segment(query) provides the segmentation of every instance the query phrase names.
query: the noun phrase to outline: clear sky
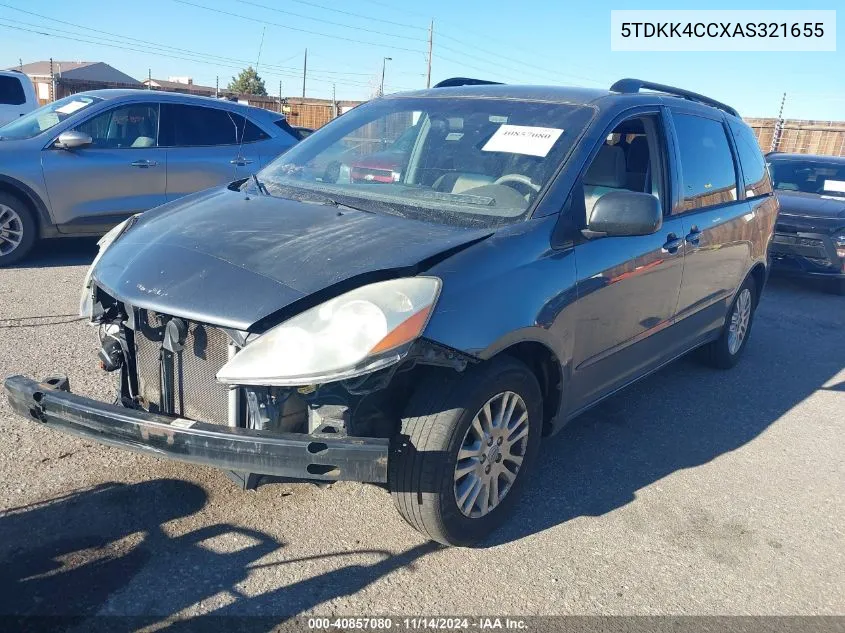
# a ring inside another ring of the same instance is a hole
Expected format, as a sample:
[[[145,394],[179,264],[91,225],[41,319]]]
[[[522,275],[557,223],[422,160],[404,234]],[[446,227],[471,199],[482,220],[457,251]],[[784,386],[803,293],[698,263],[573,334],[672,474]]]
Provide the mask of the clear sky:
[[[845,48],[841,31],[845,5],[841,0],[815,0],[810,7],[782,0],[711,1],[686,4],[665,1],[547,0],[428,0],[421,2],[378,0],[92,0],[0,0],[0,68],[45,59],[103,61],[140,80],[151,70],[152,77],[192,76],[195,83],[213,86],[217,76],[223,88],[240,67],[258,62],[269,93],[278,94],[280,80],[284,96],[300,95],[303,52],[308,47],[307,97],[330,97],[335,83],[337,99],[364,99],[372,94],[380,81],[383,57],[393,58],[386,63],[386,92],[424,87],[429,20],[434,19],[432,82],[451,76],[473,76],[512,83],[571,84],[607,88],[614,80],[631,75],[698,91],[735,106],[744,116],[775,116],[783,92],[787,92],[785,117],[845,121]],[[634,8],[779,9],[839,9],[837,52],[781,53],[638,53],[610,51],[610,10]]]

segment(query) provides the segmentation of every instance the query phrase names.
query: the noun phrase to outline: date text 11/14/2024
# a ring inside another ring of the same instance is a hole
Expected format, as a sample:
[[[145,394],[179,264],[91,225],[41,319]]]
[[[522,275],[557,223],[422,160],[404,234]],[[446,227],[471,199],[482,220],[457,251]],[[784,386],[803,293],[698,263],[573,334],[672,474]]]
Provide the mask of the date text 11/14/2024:
[[[454,630],[463,631],[472,629],[485,630],[528,630],[528,625],[524,620],[516,618],[482,617],[473,618],[463,617],[407,617],[401,618],[379,617],[370,618],[366,617],[355,617],[323,618],[317,617],[308,619],[307,624],[309,630],[347,630],[351,629],[368,630],[388,630],[393,628],[409,630]]]

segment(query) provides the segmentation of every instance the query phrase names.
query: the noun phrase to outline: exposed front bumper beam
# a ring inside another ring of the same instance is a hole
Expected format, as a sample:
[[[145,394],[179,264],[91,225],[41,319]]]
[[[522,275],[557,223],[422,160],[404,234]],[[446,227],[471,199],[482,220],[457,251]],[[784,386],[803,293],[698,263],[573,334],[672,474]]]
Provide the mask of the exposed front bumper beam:
[[[333,480],[349,480],[381,483],[387,480],[389,440],[380,438],[320,436],[295,433],[283,433],[237,428],[166,416],[104,403],[60,390],[51,384],[38,382],[22,376],[13,376],[6,379],[4,384],[10,403],[17,413],[36,422],[109,445],[141,453],[229,470],[303,479]]]

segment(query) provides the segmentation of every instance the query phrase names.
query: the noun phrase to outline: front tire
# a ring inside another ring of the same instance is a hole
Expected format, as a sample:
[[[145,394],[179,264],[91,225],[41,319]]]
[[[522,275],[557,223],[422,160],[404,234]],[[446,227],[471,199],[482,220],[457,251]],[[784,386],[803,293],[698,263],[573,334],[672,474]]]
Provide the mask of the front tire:
[[[438,371],[424,379],[413,394],[407,407],[389,464],[389,486],[398,511],[409,524],[430,539],[449,545],[471,545],[486,537],[508,517],[539,449],[542,426],[542,395],[534,374],[520,361],[506,356],[469,369],[462,376]]]
[[[720,337],[716,340],[701,348],[701,357],[704,362],[716,368],[723,369],[728,369],[736,365],[744,350],[750,335],[757,299],[756,285],[753,277],[749,276],[745,281],[736,294],[730,308]]]
[[[37,237],[37,225],[29,208],[18,198],[8,193],[0,192],[0,267],[8,266],[17,262],[26,256],[35,244]]]

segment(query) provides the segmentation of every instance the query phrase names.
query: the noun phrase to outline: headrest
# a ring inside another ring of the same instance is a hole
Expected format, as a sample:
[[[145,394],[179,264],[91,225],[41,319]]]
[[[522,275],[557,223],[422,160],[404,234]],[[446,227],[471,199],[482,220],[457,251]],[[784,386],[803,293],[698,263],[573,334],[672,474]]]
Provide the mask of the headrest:
[[[625,156],[622,148],[616,145],[608,145],[604,144],[586,172],[583,180],[585,185],[621,188],[625,186],[626,178]]]
[[[628,148],[627,154],[628,160],[628,164],[631,165],[646,167],[648,161],[649,151],[647,138],[644,136],[636,136],[631,142]],[[633,169],[630,171],[638,171]]]

